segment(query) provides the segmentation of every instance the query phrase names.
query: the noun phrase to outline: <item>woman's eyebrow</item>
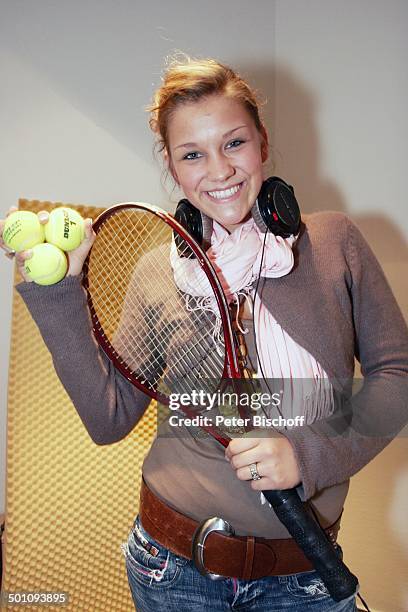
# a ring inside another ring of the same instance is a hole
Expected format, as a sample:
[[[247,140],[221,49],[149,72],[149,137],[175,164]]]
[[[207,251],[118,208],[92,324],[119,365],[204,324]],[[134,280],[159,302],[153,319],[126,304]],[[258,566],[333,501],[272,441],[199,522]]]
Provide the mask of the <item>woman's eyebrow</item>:
[[[231,135],[236,131],[242,128],[248,127],[246,125],[242,125],[237,127],[236,127],[228,131],[222,135],[222,138],[225,138]],[[174,150],[176,150],[180,148],[187,148],[199,146],[194,142],[188,142],[190,143],[186,143],[176,146]]]

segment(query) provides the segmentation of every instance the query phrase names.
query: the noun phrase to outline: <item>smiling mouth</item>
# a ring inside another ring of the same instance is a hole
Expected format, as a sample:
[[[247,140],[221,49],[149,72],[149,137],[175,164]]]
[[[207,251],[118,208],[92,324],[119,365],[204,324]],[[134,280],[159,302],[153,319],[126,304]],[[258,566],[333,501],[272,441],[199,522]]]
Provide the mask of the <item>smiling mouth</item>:
[[[243,183],[243,182],[239,183],[239,184],[224,190],[221,190],[207,191],[207,194],[211,196],[212,198],[221,200],[222,199],[227,199],[232,197],[241,190]]]

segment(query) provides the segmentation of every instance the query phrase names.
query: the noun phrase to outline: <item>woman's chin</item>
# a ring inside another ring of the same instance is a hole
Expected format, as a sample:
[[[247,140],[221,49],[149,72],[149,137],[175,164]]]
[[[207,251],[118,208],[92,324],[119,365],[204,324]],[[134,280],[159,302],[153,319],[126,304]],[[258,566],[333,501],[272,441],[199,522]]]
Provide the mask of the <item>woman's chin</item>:
[[[231,232],[245,222],[251,217],[250,212],[242,215],[232,215],[229,217],[220,217],[215,220],[226,229]]]

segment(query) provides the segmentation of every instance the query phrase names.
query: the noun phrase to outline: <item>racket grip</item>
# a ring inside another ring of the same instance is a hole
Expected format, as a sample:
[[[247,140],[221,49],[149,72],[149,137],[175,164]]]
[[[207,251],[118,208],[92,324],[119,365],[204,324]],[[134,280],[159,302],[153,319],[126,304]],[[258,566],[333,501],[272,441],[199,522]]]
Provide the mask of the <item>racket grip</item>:
[[[358,585],[358,579],[350,571],[340,558],[339,554],[331,543],[323,530],[313,518],[305,509],[295,488],[291,489],[263,491],[264,496],[271,505],[280,521],[287,529],[295,541],[313,565],[323,581],[331,597],[336,601],[340,601],[356,593]]]

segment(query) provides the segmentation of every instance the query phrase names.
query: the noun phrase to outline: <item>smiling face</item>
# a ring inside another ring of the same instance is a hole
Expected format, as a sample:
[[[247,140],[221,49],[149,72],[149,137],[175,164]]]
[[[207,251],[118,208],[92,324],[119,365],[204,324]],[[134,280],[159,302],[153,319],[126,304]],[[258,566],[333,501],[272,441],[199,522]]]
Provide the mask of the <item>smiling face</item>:
[[[254,120],[241,102],[224,95],[217,94],[178,107],[171,116],[168,127],[168,147],[166,155],[170,171],[189,201],[204,213],[231,231],[248,218],[261,187],[263,179],[263,163],[267,158],[267,139],[266,132],[261,134],[256,127]]]

